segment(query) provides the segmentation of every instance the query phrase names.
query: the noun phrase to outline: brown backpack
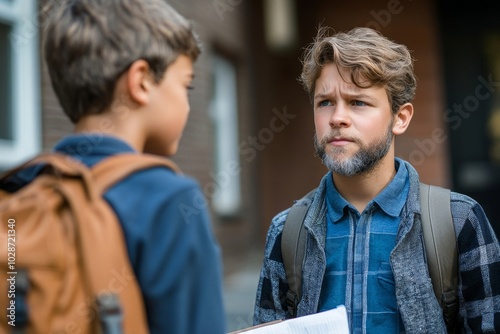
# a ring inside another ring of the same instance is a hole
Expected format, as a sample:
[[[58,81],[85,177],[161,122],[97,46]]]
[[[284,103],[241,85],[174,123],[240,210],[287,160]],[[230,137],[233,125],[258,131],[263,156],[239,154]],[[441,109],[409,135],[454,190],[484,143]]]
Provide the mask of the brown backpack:
[[[105,159],[91,169],[63,154],[47,154],[38,157],[6,173],[0,180],[0,297],[0,309],[7,310],[7,316],[0,317],[0,333],[82,333],[126,333],[135,334],[148,333],[148,328],[142,294],[129,261],[122,230],[114,212],[102,196],[108,188],[133,172],[150,167],[164,166],[180,172],[174,163],[164,158],[140,154],[122,154]],[[44,164],[43,173],[27,185],[12,194],[1,189],[9,178],[21,170],[37,164]]]

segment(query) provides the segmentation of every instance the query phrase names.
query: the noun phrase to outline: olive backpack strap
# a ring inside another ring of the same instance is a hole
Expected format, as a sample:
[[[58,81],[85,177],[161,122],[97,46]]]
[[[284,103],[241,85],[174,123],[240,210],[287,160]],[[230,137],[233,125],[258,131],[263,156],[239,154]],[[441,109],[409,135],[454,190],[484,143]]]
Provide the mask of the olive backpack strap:
[[[456,317],[458,310],[457,285],[458,285],[458,264],[457,245],[454,225],[451,213],[450,200],[450,190],[435,186],[420,183],[421,216],[425,249],[427,257],[429,271],[435,294],[443,310],[444,318],[449,332],[455,332]]]
[[[283,229],[281,243],[281,250],[286,277],[289,289],[286,295],[286,300],[287,310],[291,317],[297,317],[297,307],[302,295],[301,287],[302,281],[302,267],[305,256],[306,242],[306,233],[304,225],[304,221],[315,193],[315,188],[302,198],[294,202],[287,216]]]

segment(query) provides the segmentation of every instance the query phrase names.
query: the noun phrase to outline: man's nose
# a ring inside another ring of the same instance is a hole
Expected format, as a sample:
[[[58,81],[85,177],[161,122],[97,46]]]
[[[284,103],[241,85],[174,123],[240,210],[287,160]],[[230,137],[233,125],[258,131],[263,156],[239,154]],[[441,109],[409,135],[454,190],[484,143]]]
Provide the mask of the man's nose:
[[[332,114],[330,118],[330,126],[334,128],[346,127],[350,126],[351,123],[349,106],[344,103],[337,103],[335,107],[332,111]]]

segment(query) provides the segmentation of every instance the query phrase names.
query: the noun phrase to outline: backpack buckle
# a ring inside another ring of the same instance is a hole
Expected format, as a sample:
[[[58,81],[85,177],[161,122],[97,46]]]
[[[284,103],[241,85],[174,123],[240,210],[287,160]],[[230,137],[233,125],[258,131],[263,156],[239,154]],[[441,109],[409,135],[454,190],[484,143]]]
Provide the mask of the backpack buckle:
[[[448,291],[442,293],[442,298],[441,298],[445,323],[449,331],[454,332],[457,310],[458,312],[458,301],[456,291],[452,290]]]
[[[297,315],[297,311],[299,300],[298,295],[293,292],[290,290],[287,291],[286,300],[286,304],[289,315],[290,314],[294,319]]]
[[[19,269],[17,272],[15,284],[17,292],[15,298],[15,302],[17,306],[16,323],[16,327],[20,329],[19,333],[24,333],[24,328],[28,325],[29,319],[29,311],[27,299],[30,288],[30,284],[27,269]]]
[[[119,298],[117,294],[111,294],[101,294],[96,297],[96,302],[99,312],[99,316],[102,328],[102,334],[119,334],[123,332],[122,323],[123,318],[123,314]]]
[[[457,301],[457,297],[455,291],[448,291],[443,293],[442,292],[442,297],[441,299],[444,307],[444,311],[445,315],[449,315],[450,316],[454,314],[456,310],[458,304]]]

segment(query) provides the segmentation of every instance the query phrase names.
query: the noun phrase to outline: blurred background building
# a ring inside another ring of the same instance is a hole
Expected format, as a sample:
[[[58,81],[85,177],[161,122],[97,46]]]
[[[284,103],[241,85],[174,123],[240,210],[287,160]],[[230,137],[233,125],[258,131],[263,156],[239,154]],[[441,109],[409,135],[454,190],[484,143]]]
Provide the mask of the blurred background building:
[[[305,46],[312,41],[320,25],[332,27],[332,31],[342,31],[358,26],[372,27],[412,50],[418,82],[414,117],[410,129],[396,140],[396,154],[414,164],[424,182],[445,186],[470,195],[481,203],[496,231],[500,236],[500,206],[496,203],[500,190],[500,22],[495,16],[494,0],[355,0],[351,1],[313,0],[170,0],[170,4],[192,20],[203,43],[203,54],[195,65],[196,77],[191,98],[191,115],[178,152],[174,159],[184,171],[198,180],[209,202],[214,230],[222,249],[228,288],[237,293],[228,297],[240,314],[233,313],[229,330],[250,324],[254,292],[267,229],[273,216],[318,184],[326,170],[314,153],[312,142],[314,132],[312,109],[307,96],[297,80],[301,70],[300,58]],[[35,0],[0,0],[0,171],[50,148],[63,136],[72,132],[72,126],[64,116],[52,90],[40,50],[40,33],[43,29],[43,19],[39,11],[41,3]],[[251,285],[238,291],[237,284],[242,282]],[[253,296],[237,294],[243,291]]]

